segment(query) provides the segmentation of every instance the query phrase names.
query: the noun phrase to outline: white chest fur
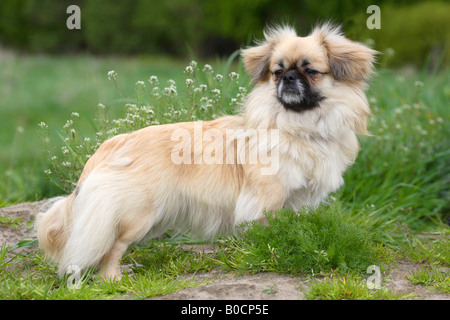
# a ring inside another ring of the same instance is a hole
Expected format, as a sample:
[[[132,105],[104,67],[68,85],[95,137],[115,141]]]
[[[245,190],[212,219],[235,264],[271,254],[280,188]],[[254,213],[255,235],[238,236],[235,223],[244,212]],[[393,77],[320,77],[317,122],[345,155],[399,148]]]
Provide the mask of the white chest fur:
[[[351,149],[357,151],[357,143],[356,136],[349,129],[341,135],[342,141],[331,140],[327,140],[319,138],[304,137],[285,146],[285,150],[280,152],[280,166],[279,175],[280,179],[288,191],[288,197],[286,201],[286,206],[294,209],[298,209],[303,206],[317,206],[329,193],[337,190],[343,183],[343,174],[345,170],[354,160],[354,152],[349,152]]]

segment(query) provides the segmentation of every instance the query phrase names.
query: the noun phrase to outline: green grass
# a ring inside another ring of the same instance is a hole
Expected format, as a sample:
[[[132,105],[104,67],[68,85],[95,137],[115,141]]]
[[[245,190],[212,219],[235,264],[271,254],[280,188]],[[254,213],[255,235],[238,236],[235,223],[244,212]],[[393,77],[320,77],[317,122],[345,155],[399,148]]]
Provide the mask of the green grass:
[[[311,300],[393,300],[412,299],[416,297],[412,294],[409,294],[394,292],[384,288],[377,290],[372,290],[367,287],[365,280],[354,275],[350,275],[346,277],[336,277],[326,278],[315,282],[310,289],[305,290],[306,299]]]
[[[49,299],[53,300],[70,299],[84,300],[101,299],[111,299],[117,297],[135,299],[141,299],[170,293],[180,289],[199,285],[204,282],[199,282],[188,276],[183,278],[179,275],[211,269],[211,261],[192,251],[181,250],[179,246],[155,242],[153,247],[147,249],[131,250],[124,259],[124,263],[128,264],[132,273],[125,272],[120,282],[113,282],[100,279],[90,270],[79,277],[74,274],[61,279],[56,275],[54,266],[48,263],[39,249],[25,255],[19,254],[7,258],[8,247],[3,246],[0,251],[0,299],[41,300]]]
[[[416,285],[419,284],[428,288],[431,288],[439,292],[446,293],[450,293],[450,272],[448,268],[445,270],[441,270],[434,266],[426,266],[408,275],[407,278],[410,282]]]
[[[394,70],[378,70],[367,93],[374,114],[368,123],[372,137],[361,137],[361,151],[356,162],[344,176],[345,186],[327,199],[327,205],[309,213],[285,211],[279,213],[276,219],[270,219],[270,228],[257,224],[249,224],[247,232],[237,237],[217,239],[218,251],[208,255],[180,249],[179,243],[193,241],[185,237],[158,240],[145,247],[130,248],[122,262],[133,267],[118,283],[103,282],[89,274],[76,291],[67,285],[67,279],[58,279],[54,268],[33,245],[33,241],[20,243],[30,250],[13,255],[10,248],[2,247],[0,254],[0,299],[108,299],[116,297],[145,298],[200,284],[185,275],[219,268],[232,272],[278,272],[310,277],[319,275],[327,280],[313,285],[307,295],[308,299],[394,299],[411,297],[381,290],[373,292],[364,287],[365,273],[368,265],[377,264],[383,269],[405,258],[424,265],[424,270],[410,277],[411,282],[445,291],[449,280],[442,280],[433,270],[450,266],[449,247],[449,228],[445,224],[449,210],[450,154],[448,101],[450,97],[450,72],[404,74]],[[2,97],[0,104],[0,147],[0,206],[22,201],[41,199],[70,191],[88,155],[94,151],[97,144],[109,136],[150,124],[199,119],[210,119],[223,112],[233,112],[232,99],[240,99],[249,88],[248,79],[240,65],[224,61],[211,63],[216,71],[211,72],[199,63],[194,76],[187,73],[185,67],[189,63],[158,58],[118,58],[19,56],[12,55],[0,60],[0,85]],[[15,228],[22,222],[1,217],[0,228]],[[116,81],[108,80],[107,73],[114,69],[118,75]],[[151,75],[158,75],[158,84],[148,81]],[[238,71],[239,79],[228,77],[231,71]],[[193,77],[193,87],[188,87],[185,80]],[[207,89],[194,91],[202,84],[207,84]],[[42,121],[46,123],[43,131],[37,126]],[[176,88],[177,96],[170,93],[171,87]],[[216,73],[222,74],[223,79],[217,80]],[[96,107],[100,102],[106,109]]]
[[[316,274],[337,271],[344,273],[350,271],[365,273],[368,266],[377,263],[376,253],[370,232],[342,218],[333,207],[329,208],[322,207],[314,211],[293,212],[292,210],[283,210],[277,213],[275,217],[267,216],[269,222],[268,226],[257,223],[248,224],[247,229],[234,243],[235,252],[228,256],[229,260],[224,256],[227,265],[235,269],[242,271],[259,272],[263,271],[283,273],[291,273]]]

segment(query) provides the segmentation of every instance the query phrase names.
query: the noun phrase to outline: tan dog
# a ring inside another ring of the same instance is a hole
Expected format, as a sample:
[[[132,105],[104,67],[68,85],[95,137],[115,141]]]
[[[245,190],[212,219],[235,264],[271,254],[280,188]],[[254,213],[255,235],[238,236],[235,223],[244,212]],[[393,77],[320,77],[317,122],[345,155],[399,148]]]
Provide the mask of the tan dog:
[[[70,271],[73,265],[82,270],[90,266],[100,266],[104,277],[120,278],[119,260],[131,244],[156,237],[171,229],[180,232],[191,230],[194,234],[209,237],[225,232],[246,221],[259,220],[264,221],[264,211],[275,211],[287,206],[296,210],[306,206],[317,206],[323,198],[343,185],[342,176],[347,167],[354,162],[359,149],[356,133],[367,134],[366,123],[370,110],[364,91],[365,84],[372,71],[375,51],[344,37],[338,28],[326,24],[315,29],[306,37],[299,37],[292,28],[283,26],[266,30],[264,41],[242,51],[243,61],[254,82],[254,89],[249,93],[240,115],[223,117],[213,121],[181,123],[148,127],[131,133],[115,137],[103,143],[87,163],[74,192],[69,196],[58,201],[47,212],[38,214],[37,225],[40,246],[58,264],[60,275]]]

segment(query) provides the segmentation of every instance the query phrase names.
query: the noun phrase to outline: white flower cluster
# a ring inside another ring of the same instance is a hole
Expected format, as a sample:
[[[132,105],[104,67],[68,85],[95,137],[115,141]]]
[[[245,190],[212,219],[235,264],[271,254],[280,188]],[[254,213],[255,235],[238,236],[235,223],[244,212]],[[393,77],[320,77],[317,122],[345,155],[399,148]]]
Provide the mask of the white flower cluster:
[[[117,72],[113,70],[109,71],[107,75],[108,75],[108,79],[111,80],[116,80],[117,78]]]

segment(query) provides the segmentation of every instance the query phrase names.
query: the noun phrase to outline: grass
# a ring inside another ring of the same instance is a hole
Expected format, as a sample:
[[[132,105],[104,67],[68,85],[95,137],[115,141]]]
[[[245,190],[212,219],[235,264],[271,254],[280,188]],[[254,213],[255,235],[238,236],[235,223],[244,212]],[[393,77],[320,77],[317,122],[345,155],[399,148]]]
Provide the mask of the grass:
[[[206,266],[199,266],[206,261],[192,251],[185,251],[176,246],[162,244],[163,248],[156,245],[151,249],[143,249],[135,251],[130,251],[124,262],[130,262],[132,274],[125,272],[123,278],[118,282],[105,281],[98,278],[91,270],[79,277],[69,276],[62,279],[58,278],[52,265],[48,263],[39,250],[35,250],[31,253],[24,255],[20,254],[8,259],[6,254],[8,250],[4,245],[0,250],[0,299],[42,300],[49,299],[53,300],[70,299],[86,300],[101,299],[111,299],[115,297],[141,299],[169,293],[184,288],[195,286],[202,284],[189,277],[183,278],[178,275],[182,273],[197,271]],[[137,255],[141,257],[145,256],[150,258],[139,259],[139,267],[135,259]],[[199,260],[198,265],[192,265],[185,262]]]
[[[270,219],[271,228],[256,224],[248,224],[246,233],[236,237],[216,239],[217,251],[208,255],[182,249],[179,244],[194,241],[186,237],[160,239],[145,247],[135,247],[129,250],[122,261],[132,268],[119,283],[104,282],[90,273],[81,281],[79,290],[71,288],[66,279],[58,279],[54,268],[35,247],[33,241],[19,243],[26,251],[2,246],[0,253],[0,299],[109,299],[117,297],[142,298],[165,294],[182,288],[200,285],[188,275],[218,268],[231,272],[277,272],[326,279],[314,283],[306,294],[308,299],[401,299],[414,297],[382,290],[372,291],[365,286],[367,266],[377,264],[383,270],[405,258],[424,265],[424,269],[408,277],[411,282],[448,293],[448,280],[435,270],[450,267],[449,246],[449,228],[445,223],[449,211],[450,153],[448,100],[450,96],[450,71],[430,74],[419,72],[407,75],[394,70],[379,70],[372,80],[368,95],[374,114],[369,123],[370,137],[361,137],[361,151],[356,162],[344,176],[345,186],[327,199],[327,205],[309,213],[285,211],[279,212],[276,219]],[[0,102],[0,145],[4,151],[0,155],[0,206],[22,201],[34,200],[68,192],[87,158],[101,141],[111,135],[156,123],[212,118],[221,113],[233,112],[236,101],[242,98],[249,88],[247,77],[238,64],[223,61],[213,62],[214,72],[201,63],[196,66],[195,76],[185,67],[188,63],[158,58],[116,58],[21,56],[10,55],[0,61],[0,88],[3,98]],[[0,216],[0,228],[16,228],[20,221]],[[117,72],[117,79],[107,80],[110,70]],[[239,76],[230,74],[235,70]]]
[[[365,280],[354,275],[350,275],[346,277],[331,277],[314,283],[309,290],[305,290],[305,295],[308,300],[395,300],[412,299],[416,297],[412,294],[409,294],[393,292],[384,288],[377,290],[372,290],[367,287]]]
[[[431,288],[437,291],[445,293],[450,293],[450,272],[447,267],[447,269],[442,271],[438,268],[434,266],[426,266],[408,275],[407,278],[410,282],[416,285],[421,285],[426,287]]]
[[[334,270],[344,273],[351,270],[361,273],[365,272],[368,266],[377,262],[374,248],[371,239],[371,234],[363,228],[342,219],[334,208],[323,208],[310,212],[306,211],[300,212],[294,212],[290,210],[283,210],[277,213],[275,217],[268,215],[269,226],[256,223],[251,223],[234,245],[237,250],[228,256],[232,259],[226,263],[241,271],[260,272],[265,271],[269,272],[315,274],[324,273]]]

